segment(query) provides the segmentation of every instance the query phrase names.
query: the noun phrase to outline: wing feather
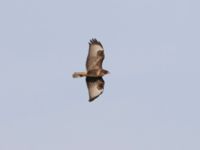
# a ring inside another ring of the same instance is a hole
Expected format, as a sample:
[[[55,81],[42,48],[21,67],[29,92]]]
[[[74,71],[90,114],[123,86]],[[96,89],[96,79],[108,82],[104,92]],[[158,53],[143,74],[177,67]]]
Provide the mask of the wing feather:
[[[88,86],[89,100],[90,102],[94,100],[103,93],[104,87],[104,83],[105,85],[103,78],[101,77],[88,77],[86,78],[87,88]]]
[[[104,59],[105,55],[104,57],[104,51],[103,47],[101,43],[95,39],[91,39],[89,43],[89,50],[87,58],[86,65],[87,70],[92,70],[101,69],[102,67],[102,63]]]

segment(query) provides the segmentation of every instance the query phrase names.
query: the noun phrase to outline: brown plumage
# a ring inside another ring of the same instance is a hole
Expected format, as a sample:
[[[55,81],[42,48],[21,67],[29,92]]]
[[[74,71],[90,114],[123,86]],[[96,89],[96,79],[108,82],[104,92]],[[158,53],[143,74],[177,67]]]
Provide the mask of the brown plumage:
[[[100,95],[103,93],[104,85],[104,81],[102,77],[106,74],[110,73],[106,70],[102,68],[102,64],[105,57],[103,47],[101,43],[95,39],[91,39],[89,43],[89,50],[86,62],[86,67],[87,71],[85,72],[75,72],[73,75],[74,78],[81,77],[86,77],[86,81],[88,89],[89,95],[89,101],[93,101],[95,99]]]

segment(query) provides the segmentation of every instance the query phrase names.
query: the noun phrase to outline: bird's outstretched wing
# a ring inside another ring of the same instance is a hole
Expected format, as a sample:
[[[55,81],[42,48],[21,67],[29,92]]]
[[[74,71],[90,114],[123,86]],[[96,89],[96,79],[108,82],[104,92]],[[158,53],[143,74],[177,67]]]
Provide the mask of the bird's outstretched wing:
[[[103,93],[104,87],[104,83],[105,85],[103,78],[101,77],[87,77],[86,80],[87,85],[88,89],[89,97],[89,102],[90,102],[96,99],[97,97]]]
[[[104,57],[104,51],[103,47],[101,43],[95,39],[91,39],[89,43],[89,50],[86,63],[86,67],[88,71],[91,70],[95,70],[102,69],[102,63],[104,59],[105,55]]]

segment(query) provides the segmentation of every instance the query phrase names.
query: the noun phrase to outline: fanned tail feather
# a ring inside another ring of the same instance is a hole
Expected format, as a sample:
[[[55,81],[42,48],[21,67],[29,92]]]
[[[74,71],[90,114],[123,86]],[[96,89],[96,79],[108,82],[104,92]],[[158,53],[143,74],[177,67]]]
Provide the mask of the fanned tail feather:
[[[72,76],[74,77],[72,78],[84,77],[88,74],[85,72],[75,72]]]

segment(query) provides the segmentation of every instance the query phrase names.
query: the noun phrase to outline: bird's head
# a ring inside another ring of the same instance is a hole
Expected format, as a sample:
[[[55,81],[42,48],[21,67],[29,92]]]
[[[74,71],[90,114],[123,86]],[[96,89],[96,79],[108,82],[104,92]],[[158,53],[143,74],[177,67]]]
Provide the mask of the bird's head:
[[[101,73],[102,73],[103,76],[110,73],[109,71],[103,69]]]

